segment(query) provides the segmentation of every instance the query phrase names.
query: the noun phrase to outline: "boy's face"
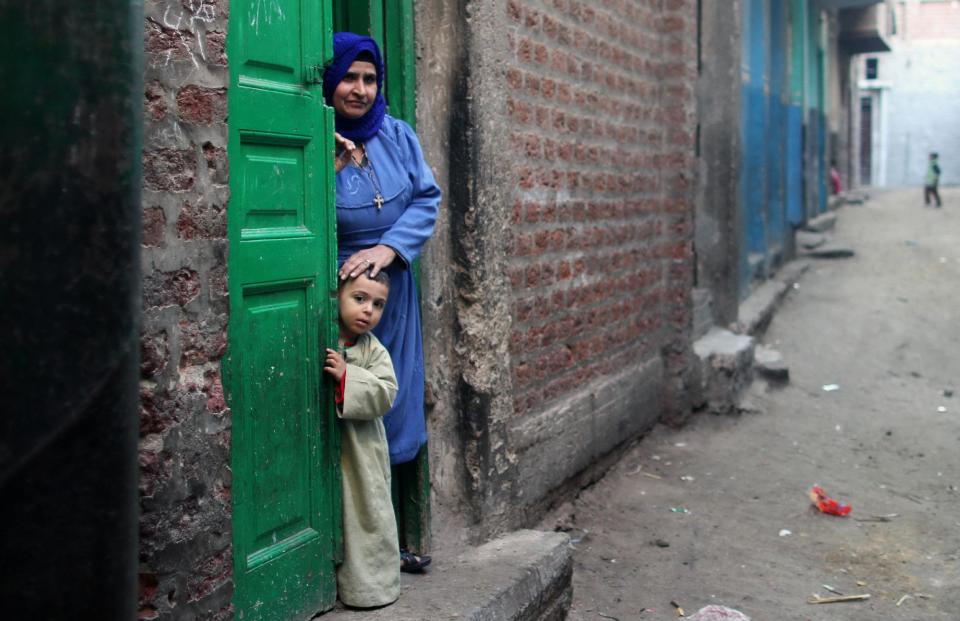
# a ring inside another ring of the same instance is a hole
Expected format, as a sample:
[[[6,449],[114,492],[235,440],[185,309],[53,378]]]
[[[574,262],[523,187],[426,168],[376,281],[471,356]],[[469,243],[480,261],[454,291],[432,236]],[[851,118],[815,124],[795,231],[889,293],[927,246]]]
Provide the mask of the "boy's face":
[[[355,338],[372,330],[380,321],[388,297],[389,289],[387,285],[370,279],[364,273],[343,283],[339,293],[339,307],[340,323],[344,336]]]

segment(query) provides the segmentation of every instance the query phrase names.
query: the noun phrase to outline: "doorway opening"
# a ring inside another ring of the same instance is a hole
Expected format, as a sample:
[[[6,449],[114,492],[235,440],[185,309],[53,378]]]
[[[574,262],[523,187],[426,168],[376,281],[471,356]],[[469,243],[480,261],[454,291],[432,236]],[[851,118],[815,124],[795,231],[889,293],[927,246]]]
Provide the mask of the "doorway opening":
[[[368,35],[376,40],[382,51],[386,68],[385,93],[390,116],[404,120],[416,130],[416,66],[413,0],[333,0],[333,31],[346,31]],[[428,449],[425,444],[415,460],[392,468],[393,498],[401,547],[421,553],[428,553],[431,547],[430,532],[430,502]],[[419,274],[419,260],[414,266],[415,273]]]

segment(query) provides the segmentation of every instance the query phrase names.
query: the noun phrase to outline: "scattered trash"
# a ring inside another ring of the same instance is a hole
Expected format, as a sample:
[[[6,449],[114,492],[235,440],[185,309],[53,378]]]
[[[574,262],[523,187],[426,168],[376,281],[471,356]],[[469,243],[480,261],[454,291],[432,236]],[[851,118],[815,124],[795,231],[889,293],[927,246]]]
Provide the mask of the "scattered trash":
[[[908,599],[912,599],[913,597],[908,594],[904,594],[896,603],[896,607],[900,607],[903,602]]]
[[[663,478],[660,476],[655,474],[649,473],[643,472],[643,476],[653,479],[660,480]]]
[[[750,621],[750,618],[740,611],[722,606],[716,605],[709,605],[702,608],[691,616],[686,618],[690,621]]]
[[[820,585],[826,590],[840,596],[842,596],[845,594],[829,585],[825,584]]]
[[[692,476],[686,475],[679,477],[683,481],[691,482],[695,480],[696,479]]]
[[[641,472],[643,466],[639,465],[633,470],[627,473],[626,472],[626,476],[633,476]]]
[[[685,613],[682,607],[676,602],[672,600],[671,599],[670,603],[675,609],[678,617],[685,617]]]
[[[682,514],[690,513],[690,511],[684,507],[672,507],[669,511],[676,513],[684,513]]]
[[[674,444],[675,447],[682,448],[687,446],[688,445],[684,442],[678,442]]]
[[[810,490],[809,495],[814,505],[822,512],[833,515],[840,516],[847,516],[851,511],[853,507],[839,502],[827,496],[822,487],[815,485]]]
[[[653,541],[654,545],[661,548],[666,548],[670,546],[670,543],[662,539],[657,539]]]
[[[876,515],[863,518],[855,518],[856,521],[861,522],[879,522],[883,523],[890,522],[895,518],[900,516],[898,515],[900,514],[893,513],[889,514],[881,515]]]
[[[597,611],[597,615],[603,618],[612,620],[613,621],[619,621],[621,620],[617,617],[608,615],[601,612]]]
[[[955,392],[951,389],[944,389],[943,392],[943,396],[947,398],[949,398],[953,397],[954,393]]]
[[[822,386],[822,390],[825,392],[831,392],[839,390],[840,386],[837,384],[826,384]]]
[[[658,455],[653,455],[652,454],[651,459],[655,461],[660,461],[661,459],[662,458]]]
[[[843,596],[833,597],[821,597],[815,594],[806,602],[809,604],[828,604],[849,602],[864,601],[871,598],[871,594],[863,594]]]
[[[856,582],[857,586],[863,587],[867,585],[867,582],[865,581],[859,580],[857,581]]]
[[[787,529],[781,529],[778,533],[780,537],[785,537],[791,535],[792,535],[792,531],[791,531]]]
[[[944,406],[939,406],[938,405],[937,410],[939,413],[943,413],[947,412],[947,408]]]

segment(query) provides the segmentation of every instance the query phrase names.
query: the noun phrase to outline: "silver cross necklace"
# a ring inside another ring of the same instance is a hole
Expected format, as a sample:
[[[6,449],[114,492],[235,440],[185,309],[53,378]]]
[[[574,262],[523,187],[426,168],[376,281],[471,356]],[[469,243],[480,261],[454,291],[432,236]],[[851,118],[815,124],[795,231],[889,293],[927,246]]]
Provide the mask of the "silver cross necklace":
[[[372,184],[375,192],[374,202],[378,211],[381,209],[385,201],[375,172],[369,159],[366,154],[365,146],[361,145],[362,152],[359,159],[354,155],[353,160],[356,166],[366,173]]]

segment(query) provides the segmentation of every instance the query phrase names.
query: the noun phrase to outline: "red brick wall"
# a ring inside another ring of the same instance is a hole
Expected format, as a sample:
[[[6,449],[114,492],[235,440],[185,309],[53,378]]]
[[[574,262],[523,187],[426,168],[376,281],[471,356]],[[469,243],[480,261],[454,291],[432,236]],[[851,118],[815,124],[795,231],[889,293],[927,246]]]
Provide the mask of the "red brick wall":
[[[145,45],[143,160],[143,332],[141,337],[140,548],[140,619],[221,618],[231,617],[230,476],[229,469],[230,417],[223,395],[219,362],[225,351],[228,308],[226,281],[226,212],[228,197],[226,109],[227,66],[224,47],[226,27],[226,1],[190,0],[175,3],[149,0],[145,3]]]
[[[568,0],[505,0],[505,9],[513,30],[508,40],[513,59],[505,74],[512,152],[516,165],[509,276],[513,292],[513,328],[511,346],[515,413],[522,416],[550,406],[592,380],[662,353],[671,376],[682,375],[688,350],[692,283],[692,183],[694,135],[695,5],[691,0],[607,0],[599,2]]]

